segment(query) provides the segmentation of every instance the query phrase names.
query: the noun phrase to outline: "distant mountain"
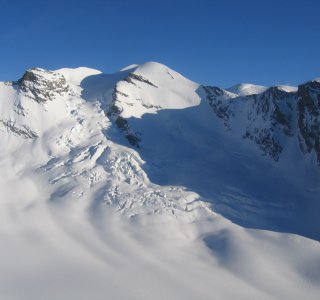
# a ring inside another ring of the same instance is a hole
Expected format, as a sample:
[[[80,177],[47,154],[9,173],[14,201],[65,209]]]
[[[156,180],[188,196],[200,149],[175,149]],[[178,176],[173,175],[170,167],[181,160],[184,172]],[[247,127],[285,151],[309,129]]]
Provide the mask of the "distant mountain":
[[[11,270],[0,275],[0,299],[214,299],[319,299],[320,237],[320,80],[316,79],[295,87],[285,86],[266,87],[249,84],[239,84],[227,89],[195,83],[161,63],[149,62],[141,65],[131,65],[113,74],[106,74],[90,68],[63,69],[52,71],[36,68],[28,70],[18,81],[0,83],[0,206],[0,270]]]
[[[238,84],[226,89],[226,90],[239,96],[243,96],[255,94],[259,94],[263,92],[268,89],[268,87],[257,85],[249,84],[243,83],[245,84]]]
[[[204,87],[211,105],[215,113],[224,123],[227,129],[233,131],[237,131],[242,138],[250,140],[257,144],[264,154],[271,156],[274,160],[278,160],[282,152],[293,152],[313,155],[320,164],[319,130],[320,126],[319,120],[320,106],[320,81],[311,81],[304,84],[300,85],[296,91],[292,88],[276,87],[264,88],[246,85],[240,88],[239,92],[236,96],[216,87]],[[296,155],[301,158],[301,155],[297,154]]]

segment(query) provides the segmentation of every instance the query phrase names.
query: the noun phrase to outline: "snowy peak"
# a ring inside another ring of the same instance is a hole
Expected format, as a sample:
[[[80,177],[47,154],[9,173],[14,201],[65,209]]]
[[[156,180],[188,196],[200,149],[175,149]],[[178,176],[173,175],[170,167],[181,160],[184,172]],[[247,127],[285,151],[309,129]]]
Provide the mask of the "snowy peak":
[[[149,62],[138,66],[130,67],[124,69],[115,75],[117,79],[114,84],[111,91],[109,90],[104,97],[100,98],[101,104],[109,118],[122,130],[130,143],[137,146],[141,140],[140,134],[137,129],[132,128],[128,119],[133,118],[141,118],[146,114],[154,114],[162,110],[169,109],[183,109],[199,105],[201,100],[197,92],[199,85],[187,79],[178,73],[161,64],[153,62]]]
[[[149,78],[155,80],[155,81],[160,80],[163,84],[168,83],[172,83],[172,80],[177,79],[182,81],[186,81],[191,82],[191,81],[183,76],[179,73],[171,69],[167,66],[157,62],[147,62],[138,66],[137,66],[134,72],[135,74],[139,74]]]
[[[226,89],[228,91],[232,93],[236,94],[240,96],[243,96],[255,94],[259,94],[263,92],[268,89],[267,87],[263,86],[250,84],[246,83],[241,83],[243,84],[238,84]]]
[[[69,86],[66,81],[65,77],[61,74],[57,72],[50,71],[39,68],[35,68],[26,71],[22,78],[15,83],[19,86],[21,92],[23,92],[25,96],[39,103],[43,102],[43,103],[54,100],[57,96],[61,96],[69,92]]]
[[[194,97],[195,91],[199,86],[199,85],[187,79],[178,73],[159,63],[149,62],[139,66],[128,74],[125,78],[117,83],[117,89],[120,94],[119,101],[123,100],[124,103],[130,103],[129,105],[132,109],[128,107],[124,108],[124,112],[128,118],[129,115],[139,117],[146,112],[154,112],[158,109],[170,109],[190,107],[199,104],[199,97]],[[125,97],[124,95],[129,95],[129,97]]]
[[[259,85],[255,85],[246,83],[241,83],[243,84],[238,84],[226,89],[226,90],[239,96],[245,96],[249,95],[260,94],[270,89],[270,87],[263,86]],[[272,88],[282,90],[286,92],[293,92],[297,91],[297,87],[290,86],[286,85],[281,85],[277,86],[271,87]]]
[[[277,87],[287,92],[297,92],[298,88],[299,87],[284,85],[281,85],[277,86]]]

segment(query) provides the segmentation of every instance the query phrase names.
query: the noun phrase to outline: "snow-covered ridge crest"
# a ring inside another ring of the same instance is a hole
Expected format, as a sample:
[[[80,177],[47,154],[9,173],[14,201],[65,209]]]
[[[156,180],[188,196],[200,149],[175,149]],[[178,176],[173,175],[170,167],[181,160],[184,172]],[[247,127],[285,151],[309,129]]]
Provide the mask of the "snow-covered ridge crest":
[[[14,84],[23,96],[33,100],[38,103],[45,103],[59,97],[85,94],[88,88],[84,83],[88,78],[92,78],[91,86],[95,88],[91,101],[98,100],[106,113],[120,129],[124,131],[129,142],[134,145],[138,145],[142,137],[139,129],[133,128],[130,124],[129,118],[140,118],[145,114],[153,114],[165,109],[184,109],[197,106],[203,101],[200,90],[200,85],[189,80],[161,63],[149,62],[141,65],[132,65],[112,75],[104,74],[100,71],[83,67],[74,69],[62,69],[54,71],[50,71],[39,68],[27,70],[23,77]],[[240,84],[226,90],[216,87],[209,91],[210,87],[204,87],[207,94],[207,98],[217,117],[222,120],[228,131],[233,131],[239,139],[247,139],[254,142],[265,154],[270,155],[273,159],[278,160],[285,147],[282,140],[296,136],[300,149],[307,153],[316,152],[319,161],[320,151],[316,141],[311,142],[309,136],[312,131],[306,131],[303,118],[304,114],[300,105],[300,112],[296,112],[297,102],[302,85],[297,89],[285,86],[266,87],[249,84]],[[24,114],[23,105],[19,99],[15,106],[15,111]],[[233,129],[232,121],[239,123],[239,117],[243,113],[241,125]],[[15,121],[10,117],[3,116],[3,123]],[[250,106],[252,101],[257,107],[254,112]],[[300,117],[299,122],[295,121],[297,113]],[[278,133],[286,135],[281,139]],[[19,126],[28,126],[22,122]],[[283,133],[277,129],[283,128]],[[319,109],[315,107],[312,111],[314,111]],[[296,124],[300,125],[295,130]]]
[[[265,91],[268,87],[246,83],[241,83],[243,84],[238,84],[226,89],[228,91],[241,96],[256,94],[259,94]]]
[[[257,85],[246,83],[241,83],[243,84],[238,84],[226,89],[227,91],[231,92],[240,96],[245,96],[249,95],[260,94],[264,92],[270,88],[265,86]],[[287,92],[296,92],[298,88],[293,86],[283,85],[278,85],[280,86],[275,86],[276,88],[281,89]]]
[[[74,69],[67,68],[54,71],[50,71],[39,68],[27,70],[23,77],[14,84],[23,96],[33,100],[38,103],[44,103],[62,96],[86,95],[88,88],[92,90],[90,101],[98,100],[104,111],[125,134],[129,142],[134,145],[138,145],[142,137],[139,129],[133,128],[130,124],[129,118],[140,118],[145,114],[153,114],[165,109],[184,109],[196,106],[203,102],[200,85],[191,81],[164,65],[156,62],[148,62],[141,65],[131,65],[114,74],[104,74],[98,70],[82,67]],[[316,141],[311,142],[309,136],[311,131],[306,132],[303,117],[307,115],[302,112],[301,104],[299,114],[296,110],[297,102],[302,85],[298,89],[286,86],[265,87],[251,84],[240,84],[226,90],[216,87],[204,87],[209,102],[217,117],[222,120],[227,130],[236,133],[233,135],[239,139],[247,139],[254,142],[263,153],[270,156],[277,161],[286,146],[281,140],[296,136],[301,151],[308,153],[315,152],[319,161],[320,151]],[[19,99],[15,106],[15,111],[24,113],[23,106]],[[4,116],[2,122],[13,121],[11,117]],[[88,87],[85,83],[88,79],[92,80]],[[297,113],[300,117],[299,122],[295,122]],[[238,124],[234,129],[231,121]],[[258,107],[253,110],[250,103]],[[280,138],[278,133],[286,135]],[[27,126],[21,122],[20,126]],[[239,125],[240,114],[242,119]],[[300,125],[295,130],[296,124]],[[283,128],[282,133],[278,128]],[[320,109],[315,107],[313,111]]]
[[[57,73],[62,74],[68,83],[76,86],[80,86],[82,80],[83,80],[87,77],[95,75],[102,74],[102,72],[98,70],[90,68],[84,67],[79,67],[75,68],[66,68],[58,69],[53,72]]]

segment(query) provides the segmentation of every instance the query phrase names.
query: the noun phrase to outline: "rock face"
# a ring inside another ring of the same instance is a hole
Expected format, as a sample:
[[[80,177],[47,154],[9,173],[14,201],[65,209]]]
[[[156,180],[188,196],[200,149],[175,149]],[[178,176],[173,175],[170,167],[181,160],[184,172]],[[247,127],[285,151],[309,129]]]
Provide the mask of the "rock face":
[[[203,86],[207,99],[215,114],[223,123],[227,130],[253,142],[259,147],[264,155],[270,156],[273,160],[278,161],[284,149],[288,143],[292,142],[297,145],[302,152],[316,155],[318,163],[320,163],[320,147],[319,143],[320,129],[319,117],[320,111],[320,83],[317,81],[311,81],[301,85],[296,92],[289,92],[280,87],[271,87],[259,94],[239,95],[230,92],[217,87]]]
[[[106,111],[107,116],[116,124],[116,126],[124,132],[127,139],[132,146],[134,146],[139,147],[139,143],[141,140],[140,136],[139,138],[139,133],[132,131],[126,119],[122,117],[121,113],[123,112],[123,109],[121,105],[121,101],[119,100],[119,96],[121,96],[126,98],[130,97],[128,95],[118,90],[117,85],[116,85],[112,93],[112,99],[111,104],[107,106]]]
[[[214,112],[217,116],[219,118],[223,121],[224,124],[227,129],[230,129],[228,121],[232,115],[232,112],[227,102],[225,101],[231,101],[235,95],[217,87],[209,86],[203,86],[203,88],[207,96],[207,99]]]
[[[8,120],[0,120],[0,125],[6,129],[7,131],[11,132],[16,135],[23,137],[27,139],[34,139],[38,137],[37,133],[32,130],[26,125],[22,125],[20,126],[15,124],[14,121]]]
[[[131,72],[116,83],[112,91],[112,98],[106,106],[102,103],[107,116],[115,123],[118,128],[124,132],[125,136],[129,143],[133,146],[139,147],[141,140],[141,134],[130,127],[129,123],[126,118],[125,114],[128,110],[128,108],[132,108],[133,110],[149,112],[150,111],[155,111],[162,108],[160,105],[156,105],[146,102],[149,99],[145,99],[134,97],[131,93],[123,92],[123,90],[132,89],[140,91],[146,87],[154,89],[159,87],[153,83],[153,82],[144,76]],[[135,94],[138,92],[133,92]]]
[[[138,75],[134,73],[129,73],[129,75],[123,80],[126,81],[131,84],[136,85],[135,81],[137,81],[145,83],[149,85],[157,88],[157,86],[151,82],[151,81],[144,77],[140,75]]]
[[[320,163],[320,99],[320,82],[316,81],[311,81],[299,86],[297,94],[298,127],[298,136],[301,150],[307,153],[316,152],[318,162]]]
[[[43,103],[54,100],[57,96],[61,96],[66,94],[70,92],[69,87],[63,75],[58,73],[38,68],[34,68],[26,71],[22,78],[15,83],[19,88],[26,96],[39,103]]]

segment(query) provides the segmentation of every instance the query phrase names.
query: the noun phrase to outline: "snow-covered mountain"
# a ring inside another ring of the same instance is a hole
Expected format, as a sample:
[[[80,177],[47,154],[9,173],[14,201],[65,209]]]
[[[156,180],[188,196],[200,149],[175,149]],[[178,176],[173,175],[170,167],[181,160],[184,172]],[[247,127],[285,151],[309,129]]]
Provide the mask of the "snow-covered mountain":
[[[160,63],[150,62],[140,65],[131,65],[113,74],[105,74],[97,70],[82,68],[51,71],[38,68],[28,70],[18,81],[0,83],[0,133],[2,144],[0,151],[0,248],[0,280],[0,296],[5,299],[178,299],[319,299],[320,243],[319,201],[320,197],[320,80],[314,80],[295,87],[282,86],[266,87],[244,84],[225,89],[197,84]]]

